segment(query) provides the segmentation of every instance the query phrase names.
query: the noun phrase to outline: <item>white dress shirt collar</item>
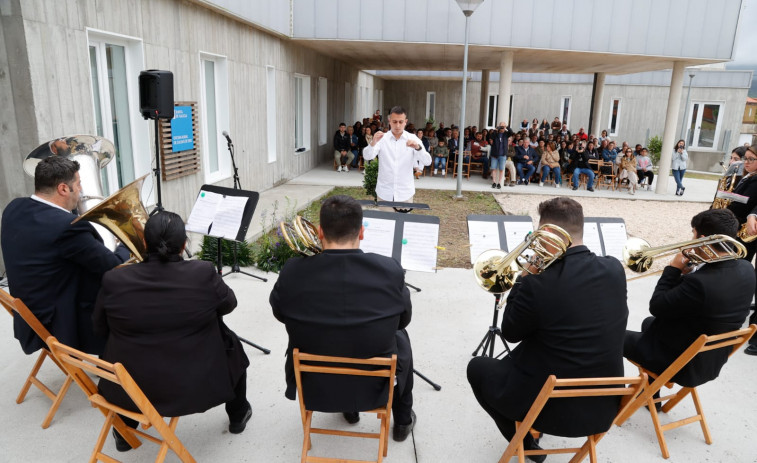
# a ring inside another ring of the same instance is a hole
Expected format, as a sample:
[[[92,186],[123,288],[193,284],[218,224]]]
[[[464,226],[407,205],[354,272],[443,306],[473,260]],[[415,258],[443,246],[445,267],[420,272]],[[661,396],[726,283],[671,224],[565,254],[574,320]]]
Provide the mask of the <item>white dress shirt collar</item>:
[[[54,203],[44,199],[40,197],[35,194],[33,194],[30,198],[34,200],[50,206],[53,207],[57,208],[64,211],[68,213],[71,213],[71,211],[68,211],[62,207]]]

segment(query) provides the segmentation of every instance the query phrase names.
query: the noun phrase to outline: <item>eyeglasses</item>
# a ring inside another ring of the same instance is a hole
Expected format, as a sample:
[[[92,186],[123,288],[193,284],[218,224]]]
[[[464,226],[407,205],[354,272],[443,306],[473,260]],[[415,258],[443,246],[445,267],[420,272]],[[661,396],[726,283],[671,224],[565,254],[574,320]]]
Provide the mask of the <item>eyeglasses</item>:
[[[744,160],[744,162],[753,162],[757,161],[757,158],[749,157],[745,157]]]

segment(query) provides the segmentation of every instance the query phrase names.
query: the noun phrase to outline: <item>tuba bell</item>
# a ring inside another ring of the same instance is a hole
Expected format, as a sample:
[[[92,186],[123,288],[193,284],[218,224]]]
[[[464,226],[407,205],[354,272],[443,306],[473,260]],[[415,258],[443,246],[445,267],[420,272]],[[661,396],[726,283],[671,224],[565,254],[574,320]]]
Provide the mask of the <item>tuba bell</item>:
[[[484,251],[476,260],[473,266],[474,273],[477,283],[486,291],[495,294],[501,294],[511,289],[523,271],[533,274],[541,273],[562,256],[571,244],[572,240],[569,233],[560,227],[552,224],[544,224],[535,231],[528,234],[522,243],[517,246],[509,253],[496,249]],[[529,259],[523,254],[530,250],[534,253]]]
[[[622,254],[624,264],[631,270],[638,273],[647,272],[656,258],[681,252],[694,265],[716,262],[746,257],[747,251],[743,244],[726,235],[719,234],[674,244],[652,248],[646,241],[640,238],[629,238],[624,246]]]
[[[86,212],[78,217],[72,223],[84,220],[100,225],[108,230],[124,244],[131,251],[133,261],[141,262],[147,256],[147,251],[144,236],[144,228],[149,215],[141,201],[141,191],[144,181],[150,174],[146,174],[127,185]]]

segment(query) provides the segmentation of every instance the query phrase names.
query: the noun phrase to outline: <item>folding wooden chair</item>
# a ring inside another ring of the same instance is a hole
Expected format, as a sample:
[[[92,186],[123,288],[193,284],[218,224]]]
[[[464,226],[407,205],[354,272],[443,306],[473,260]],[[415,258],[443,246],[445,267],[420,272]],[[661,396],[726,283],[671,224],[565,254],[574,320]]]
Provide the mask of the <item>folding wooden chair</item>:
[[[663,386],[671,389],[675,384],[671,379],[699,353],[732,346],[729,356],[733,354],[746,343],[757,330],[757,325],[753,324],[746,328],[712,336],[702,335],[693,342],[671,365],[658,375],[633,362],[641,372],[646,374],[655,381],[635,398],[618,418],[616,425],[620,426],[643,405],[647,405],[650,413],[663,457],[666,459],[670,456],[663,432],[692,423],[699,422],[707,444],[712,444],[712,439],[702,409],[696,387],[683,387],[673,394],[655,399],[653,395],[661,390]],[[655,404],[664,402],[660,411],[667,413],[688,395],[692,398],[696,411],[696,415],[666,424],[661,425]]]
[[[71,377],[51,353],[46,345],[41,350],[33,367],[22,387],[16,400],[18,404],[22,403],[33,384],[53,402],[41,426],[44,429],[48,428],[72,382]],[[25,304],[19,298],[14,298],[4,291],[0,290],[0,304],[14,317],[16,313],[27,323],[43,341],[50,336],[49,332]],[[48,358],[61,370],[66,377],[63,384],[56,394],[36,376],[44,363]]]
[[[335,435],[347,437],[374,438],[379,440],[377,460],[370,460],[380,463],[387,454],[388,448],[388,437],[390,424],[397,356],[393,354],[391,358],[377,357],[365,359],[314,355],[300,352],[296,347],[293,351],[293,358],[296,381],[304,432],[301,462],[338,463],[354,463],[366,460],[351,460],[336,458],[328,458],[309,456],[308,452],[311,447],[311,434]],[[313,410],[306,410],[302,382],[302,373],[313,373],[387,378],[389,390],[387,405],[365,412],[374,413],[381,422],[379,433],[355,432],[312,427]],[[367,370],[342,366],[334,366],[333,363],[369,367],[383,367],[379,369]]]
[[[597,178],[598,187],[605,186],[609,189],[611,187],[614,192],[616,185],[617,176],[614,170],[614,164],[611,162],[606,162],[600,160],[598,165],[600,174]]]
[[[471,159],[469,162],[469,173],[474,173],[483,175],[484,167],[483,160],[477,160]]]
[[[118,461],[102,452],[105,441],[112,425],[134,449],[142,445],[136,435],[160,445],[156,463],[163,462],[170,448],[182,462],[196,462],[175,434],[175,430],[178,423],[178,417],[171,417],[169,423],[165,423],[164,419],[157,411],[121,363],[110,363],[60,343],[52,336],[46,340],[52,352],[85,393],[93,406],[98,408],[106,416],[89,463],[100,461],[113,463]],[[133,412],[122,408],[110,402],[98,393],[97,387],[87,373],[120,385],[141,413]],[[152,426],[160,437],[156,437],[126,425],[118,414],[139,422],[145,430]]]
[[[524,463],[526,455],[575,454],[570,463],[582,461],[588,452],[592,463],[597,463],[596,445],[607,431],[598,434],[590,435],[581,447],[534,450],[524,450],[523,439],[528,432],[538,432],[531,428],[549,399],[584,397],[613,396],[624,396],[618,416],[630,405],[631,399],[641,393],[647,383],[647,376],[643,373],[637,377],[580,378],[576,379],[557,379],[554,375],[550,375],[522,422],[516,422],[516,432],[498,463],[506,463],[517,454],[519,463]],[[586,414],[592,414],[593,410],[586,408]]]
[[[469,179],[470,173],[470,163],[471,155],[470,151],[464,151],[463,158],[464,160],[462,166],[463,168],[463,174],[462,174],[465,178]],[[453,178],[457,177],[458,169],[458,160],[455,156],[453,166]],[[466,157],[468,161],[465,161]]]

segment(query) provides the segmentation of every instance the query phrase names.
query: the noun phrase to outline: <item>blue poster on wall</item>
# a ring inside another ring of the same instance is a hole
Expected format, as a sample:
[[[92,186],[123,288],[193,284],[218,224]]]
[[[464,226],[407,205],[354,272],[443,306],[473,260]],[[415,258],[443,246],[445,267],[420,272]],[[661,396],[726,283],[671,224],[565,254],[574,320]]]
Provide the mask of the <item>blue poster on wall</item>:
[[[179,152],[194,149],[194,141],[192,121],[192,110],[191,106],[176,106],[174,109],[174,116],[171,122],[172,152]]]

